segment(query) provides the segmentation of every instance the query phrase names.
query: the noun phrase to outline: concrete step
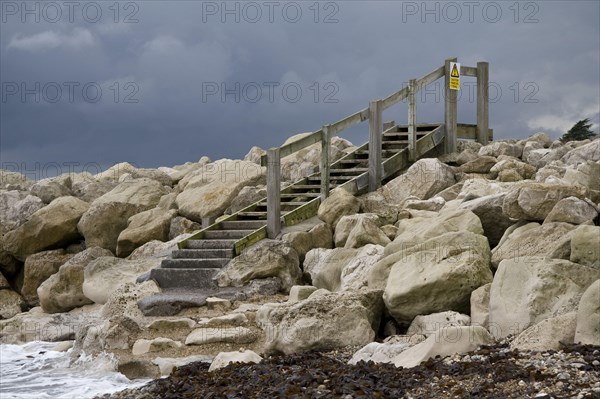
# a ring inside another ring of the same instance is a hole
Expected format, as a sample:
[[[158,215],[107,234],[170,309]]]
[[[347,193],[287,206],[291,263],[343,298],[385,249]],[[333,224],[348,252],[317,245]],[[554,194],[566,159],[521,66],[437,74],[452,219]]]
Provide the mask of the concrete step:
[[[254,229],[250,230],[212,230],[204,232],[204,238],[209,239],[239,239],[244,237],[252,233]]]
[[[230,259],[234,256],[234,252],[233,247],[229,249],[188,249],[176,250],[172,252],[171,257],[174,259],[215,259],[219,258],[224,259]]]
[[[281,198],[289,198],[294,199],[303,197],[314,198],[319,197],[321,193],[303,193],[297,192],[299,193],[289,193],[281,194]]]
[[[233,221],[229,221],[221,222],[222,229],[233,230],[256,230],[263,227],[267,225],[267,220],[266,220],[245,221],[247,220],[238,221],[240,220]]]
[[[343,168],[345,169],[340,168],[338,169],[334,168],[330,169],[330,174],[342,174],[359,175],[363,173],[368,171],[368,168],[361,168],[358,167],[354,168]]]
[[[203,239],[201,240],[191,240],[187,241],[187,249],[232,249],[237,241],[236,239],[228,239],[216,240],[218,239],[210,240]]]
[[[150,278],[156,281],[160,288],[165,289],[178,288],[176,289],[186,288],[202,290],[215,290],[219,287],[212,279],[216,274],[219,269],[174,269],[156,268],[151,271]]]
[[[199,269],[203,268],[212,269],[219,269],[225,266],[232,259],[226,258],[200,259],[188,258],[176,258],[174,259],[166,259],[162,260],[161,264],[161,268],[166,269]]]
[[[257,220],[255,219],[262,220],[266,220],[267,216],[267,212],[258,212],[254,211],[252,212],[241,212],[237,214],[237,216],[243,218],[247,218]]]

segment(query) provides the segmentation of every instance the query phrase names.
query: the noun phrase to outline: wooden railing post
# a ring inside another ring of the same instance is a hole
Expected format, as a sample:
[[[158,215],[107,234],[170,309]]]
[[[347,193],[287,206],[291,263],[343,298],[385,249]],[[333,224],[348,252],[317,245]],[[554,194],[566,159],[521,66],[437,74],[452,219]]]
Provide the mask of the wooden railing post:
[[[408,131],[409,153],[409,162],[415,162],[416,137],[417,133],[416,124],[416,79],[412,79],[409,81],[408,108]]]
[[[369,185],[369,192],[375,191],[381,186],[382,172],[382,100],[376,100],[369,103],[369,156],[368,163]]]
[[[445,153],[451,153],[456,151],[457,127],[457,91],[449,89],[451,71],[450,66],[450,62],[457,62],[457,58],[454,58],[445,60],[445,87],[444,91],[445,95]]]
[[[477,141],[483,145],[488,145],[489,123],[489,108],[488,104],[489,98],[489,66],[488,62],[478,62],[477,65]]]
[[[321,148],[321,158],[320,162],[321,180],[321,187],[320,191],[321,197],[321,201],[323,201],[327,198],[329,194],[330,180],[330,164],[329,153],[331,137],[330,136],[330,125],[326,125],[322,127]]]
[[[281,214],[280,195],[281,185],[280,187],[281,175],[279,148],[272,148],[267,151],[267,233],[268,238],[275,239],[281,231]]]

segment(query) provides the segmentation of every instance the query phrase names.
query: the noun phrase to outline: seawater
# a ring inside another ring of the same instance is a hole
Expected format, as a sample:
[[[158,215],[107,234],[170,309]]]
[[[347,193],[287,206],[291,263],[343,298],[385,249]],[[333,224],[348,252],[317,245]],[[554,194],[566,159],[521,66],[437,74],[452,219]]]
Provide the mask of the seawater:
[[[70,351],[60,352],[52,350],[57,344],[37,341],[21,345],[12,345],[4,344],[0,345],[0,399],[23,399],[42,398],[65,399],[69,398],[78,399],[92,398],[97,395],[114,392],[143,385],[150,380],[129,380],[123,374],[116,372],[116,362],[112,355],[101,355],[94,358],[83,356],[71,363],[70,356]]]

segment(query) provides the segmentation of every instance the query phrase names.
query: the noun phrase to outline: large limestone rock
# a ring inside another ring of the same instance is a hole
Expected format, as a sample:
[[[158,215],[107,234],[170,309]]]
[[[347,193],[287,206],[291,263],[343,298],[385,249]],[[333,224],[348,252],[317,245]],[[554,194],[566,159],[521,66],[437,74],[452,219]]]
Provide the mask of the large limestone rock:
[[[98,246],[109,250],[114,253],[116,252],[117,242],[119,235],[127,226],[127,222],[130,217],[136,214],[155,207],[158,203],[161,197],[167,193],[167,189],[162,184],[155,180],[143,178],[124,181],[112,190],[98,198],[91,204],[90,208],[83,216],[78,225],[79,230],[85,238],[87,246]]]
[[[220,369],[225,367],[232,363],[259,363],[262,361],[262,357],[250,350],[244,350],[246,351],[228,352],[220,352],[214,359],[211,364],[209,368],[209,372],[213,372]]]
[[[139,276],[155,268],[160,266],[160,259],[148,258],[150,259],[127,260],[111,257],[99,257],[88,264],[84,270],[84,281],[82,286],[83,294],[89,299],[96,303],[103,304],[107,302],[113,292],[122,285],[128,283],[134,283]]]
[[[176,201],[180,215],[197,222],[202,222],[202,218],[209,218],[221,216],[244,187],[249,186],[254,186],[265,183],[265,169],[251,162],[244,161],[223,159],[203,167],[180,181],[179,186],[183,191],[177,197]]]
[[[492,251],[492,266],[495,270],[501,261],[505,259],[519,258],[525,256],[547,256],[551,258],[564,259],[569,259],[571,237],[576,226],[566,223],[547,223],[540,225],[537,223],[530,223],[522,225],[516,225],[514,229],[509,228],[500,242]]]
[[[271,277],[278,277],[282,282],[282,288],[285,292],[289,292],[289,289],[300,282],[302,276],[302,272],[299,266],[299,260],[298,255],[289,243],[276,240],[262,240],[257,244],[245,249],[239,256],[235,258],[223,269],[218,274],[215,278],[220,287],[231,286],[235,286],[240,287],[254,279],[263,279]]]
[[[476,173],[485,174],[491,171],[490,170],[498,161],[495,157],[491,156],[480,156],[468,162],[461,165],[459,170],[465,173]]]
[[[281,240],[289,243],[296,251],[299,257],[300,263],[303,263],[306,255],[309,251],[315,248],[333,248],[333,234],[330,226],[325,223],[319,223],[308,231],[298,231],[287,233],[282,235]]]
[[[64,196],[71,196],[72,194],[71,189],[65,184],[61,184],[62,182],[58,179],[49,178],[41,180],[35,183],[30,189],[31,194],[41,199],[45,204],[49,204],[51,202],[55,199]]]
[[[118,236],[116,253],[118,257],[125,257],[131,254],[137,248],[146,243],[155,240],[167,242],[171,225],[171,221],[177,214],[177,210],[166,210],[157,207],[150,210],[139,213],[129,218],[127,228],[122,231]]]
[[[544,221],[544,223],[558,222],[562,222],[576,224],[582,224],[586,222],[591,221],[599,215],[595,205],[588,200],[584,200],[574,197],[567,197],[557,202]]]
[[[570,261],[592,267],[600,270],[600,226],[582,225],[573,231],[570,248],[571,250],[570,257]]]
[[[416,316],[451,310],[464,313],[469,312],[471,292],[479,287],[492,281],[492,273],[490,267],[490,251],[488,242],[484,236],[465,231],[444,234],[408,248],[386,257],[376,264],[369,277],[369,287],[377,288],[385,284],[384,299],[386,307],[392,316],[401,324],[409,324]]]
[[[313,285],[318,288],[326,289],[333,292],[338,291],[353,290],[357,290],[368,285],[368,276],[375,263],[383,257],[383,247],[377,245],[369,244],[360,249],[342,248],[338,248],[330,250],[324,249],[316,249],[309,252],[305,260],[304,267],[305,272],[310,274]]]
[[[183,345],[181,342],[172,340],[172,339],[162,337],[158,337],[153,339],[140,339],[135,342],[132,348],[132,354],[135,356],[146,354],[152,352],[158,352],[166,350],[173,348],[177,349],[182,347]]]
[[[515,180],[530,179],[534,176],[536,172],[536,168],[530,164],[519,161],[513,158],[501,160],[490,169],[490,173],[491,177],[496,178],[502,174],[511,171],[515,171],[519,178]],[[508,180],[499,179],[502,181],[506,181]]]
[[[35,306],[39,304],[39,300],[37,292],[38,287],[47,279],[58,271],[63,264],[74,256],[65,252],[63,249],[42,252],[31,255],[26,259],[24,267],[24,280],[21,292],[24,298],[31,306]]]
[[[393,224],[398,220],[399,206],[397,205],[390,204],[380,192],[376,191],[364,195],[359,198],[361,204],[360,207],[360,212],[366,214],[374,214],[378,216],[382,225]]]
[[[337,189],[332,191],[331,195],[320,204],[318,211],[318,218],[331,226],[335,229],[339,221],[343,216],[357,214],[360,208],[360,201],[355,197],[353,195],[342,189]]]
[[[471,293],[470,305],[471,325],[478,325],[483,327],[487,329],[489,325],[489,300],[490,296],[491,282],[478,288]]]
[[[456,183],[454,169],[436,159],[427,158],[418,160],[402,175],[392,180],[383,187],[381,191],[383,195],[390,203],[399,205],[411,195],[419,199],[428,199],[434,196],[438,193]]]
[[[266,333],[264,352],[269,353],[279,352],[287,354],[303,352],[313,350],[329,350],[356,345],[365,345],[374,339],[379,328],[380,318],[382,310],[381,291],[374,290],[368,291],[351,291],[335,293],[330,293],[324,290],[319,290],[303,301],[295,303],[275,304],[267,304],[260,308],[256,315],[258,324]]]
[[[469,316],[451,311],[416,316],[410,325],[407,331],[407,335],[416,335],[414,334],[429,336],[433,334],[443,334],[443,330],[451,327],[462,326],[468,326],[471,320]]]
[[[561,343],[570,344],[574,342],[576,317],[576,312],[572,312],[546,319],[528,328],[519,334],[514,341],[511,341],[510,348],[525,351],[529,350],[536,351],[560,350],[562,347]]]
[[[37,197],[15,190],[0,192],[0,223],[7,231],[15,229],[27,221],[31,215],[45,206],[41,199]]]
[[[163,259],[169,256],[173,251],[178,249],[178,243],[190,237],[192,234],[183,234],[165,242],[155,240],[147,243],[134,250],[127,258],[131,260],[149,258],[154,258]]]
[[[29,189],[33,183],[33,182],[24,175],[18,172],[0,169],[0,188],[11,190],[15,190],[24,191]]]
[[[0,289],[0,319],[10,319],[16,315],[22,312],[26,306],[26,304],[22,297],[16,292],[9,288]]]
[[[479,153],[478,151],[479,156],[492,156],[497,158],[502,155],[506,155],[511,156],[516,158],[520,158],[522,154],[523,147],[519,145],[507,142],[501,141],[496,141],[480,148]]]
[[[596,139],[590,143],[571,150],[563,156],[561,160],[567,165],[576,166],[580,164],[585,163],[588,161],[593,161],[595,162],[600,160],[600,139]]]
[[[358,220],[358,221],[350,231],[347,239],[345,243],[345,248],[361,248],[368,244],[371,244],[384,246],[388,245],[391,241],[374,220],[373,220],[363,218]]]
[[[98,181],[122,181],[126,177],[137,179],[149,179],[157,181],[162,185],[172,186],[173,180],[166,172],[155,169],[148,169],[138,168],[126,162],[123,162],[115,165],[104,171],[95,175],[95,179]]]
[[[37,292],[42,309],[48,313],[53,313],[66,312],[78,307],[94,303],[83,294],[84,270],[87,265],[92,261],[100,257],[108,257],[112,256],[111,252],[105,249],[98,247],[91,247],[77,254],[60,266],[57,273],[54,274],[47,279],[38,287]]]
[[[361,214],[346,215],[340,218],[336,226],[334,237],[334,242],[336,247],[344,247],[352,229],[362,220],[368,220],[374,222],[378,227],[380,222],[379,216],[373,213],[365,213]]]
[[[502,260],[493,280],[490,292],[489,328],[491,333],[497,338],[503,338],[511,334],[518,334],[529,327],[546,319],[575,311],[582,294],[596,279],[600,278],[600,271],[589,267],[563,260],[536,257],[522,256],[517,258]]]
[[[32,215],[29,220],[16,229],[7,233],[4,237],[4,250],[23,262],[28,255],[44,250],[68,245],[80,237],[77,228],[77,224],[82,216],[88,209],[89,205],[76,198],[67,196],[58,198]]]
[[[244,327],[205,327],[201,328],[197,328],[188,335],[185,341],[185,345],[201,345],[215,343],[222,343],[245,344],[254,342],[257,338],[256,334],[251,329]]]
[[[465,353],[476,350],[480,345],[490,345],[494,343],[494,339],[483,327],[477,326],[458,326],[444,330],[443,336],[434,334],[430,336],[424,341],[404,351],[394,358],[393,362],[396,367],[402,367],[409,368],[414,367],[429,359],[437,356],[444,357],[458,353]]]
[[[230,206],[226,209],[225,214],[233,214],[255,203],[265,199],[267,196],[266,186],[262,185],[257,186],[247,186],[241,189],[237,196],[233,200]]]
[[[594,345],[600,345],[600,280],[597,280],[589,286],[582,296],[577,309],[576,328],[574,339],[574,343],[578,343]]]
[[[462,210],[454,210],[442,211],[439,215],[429,218],[422,218],[416,217],[399,221],[397,234],[393,242],[386,246],[385,254],[388,255],[398,252],[404,249],[424,242],[429,239],[451,232],[470,232],[482,235],[484,231],[480,220],[474,213],[469,210],[460,209]]]
[[[403,335],[396,335],[388,338],[382,343],[376,342],[371,342],[356,352],[348,363],[354,365],[362,361],[367,362],[371,361],[375,363],[393,363],[393,359],[401,353],[414,345],[424,341],[425,337],[421,335]]]
[[[515,219],[521,219],[533,221],[543,221],[554,207],[561,199],[573,196],[582,199],[586,197],[588,191],[584,187],[565,185],[529,182],[514,187],[510,189],[504,199],[503,206],[503,212],[509,217]]]
[[[490,195],[463,202],[458,208],[472,211],[480,220],[484,231],[484,235],[487,237],[491,247],[495,247],[499,242],[507,228],[514,224],[514,220],[510,218],[502,212],[502,207],[505,195],[502,193],[500,194]]]

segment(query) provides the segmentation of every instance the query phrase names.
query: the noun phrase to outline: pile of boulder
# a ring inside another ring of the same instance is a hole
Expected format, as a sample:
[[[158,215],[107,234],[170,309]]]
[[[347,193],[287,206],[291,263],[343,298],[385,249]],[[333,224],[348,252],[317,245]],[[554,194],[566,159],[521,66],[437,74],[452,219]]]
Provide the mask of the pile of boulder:
[[[506,339],[514,349],[558,350],[561,342],[600,345],[600,140],[560,143],[539,132],[524,140],[495,141],[486,146],[462,140],[456,153],[421,159],[376,191],[357,197],[341,189],[334,190],[305,228],[285,232],[275,240],[262,240],[235,258],[214,278],[220,287],[242,287],[241,294],[203,298],[203,302],[169,317],[146,316],[137,304],[162,290],[152,281],[138,279],[161,262],[189,234],[199,229],[203,221],[237,211],[265,197],[265,169],[259,165],[264,151],[255,146],[244,160],[202,160],[171,168],[141,169],[123,162],[97,175],[86,173],[64,175],[35,182],[16,172],[0,171],[0,322],[0,343],[19,343],[33,340],[70,341],[73,357],[113,352],[118,360],[117,368],[130,377],[168,375],[174,367],[194,361],[212,362],[211,371],[235,361],[261,362],[261,355],[353,348],[352,365],[362,360],[412,367],[432,357],[462,353]],[[313,146],[282,159],[283,180],[293,181],[312,173],[320,162],[320,146]],[[334,139],[330,151],[330,160],[339,158],[356,148],[344,139]]]

